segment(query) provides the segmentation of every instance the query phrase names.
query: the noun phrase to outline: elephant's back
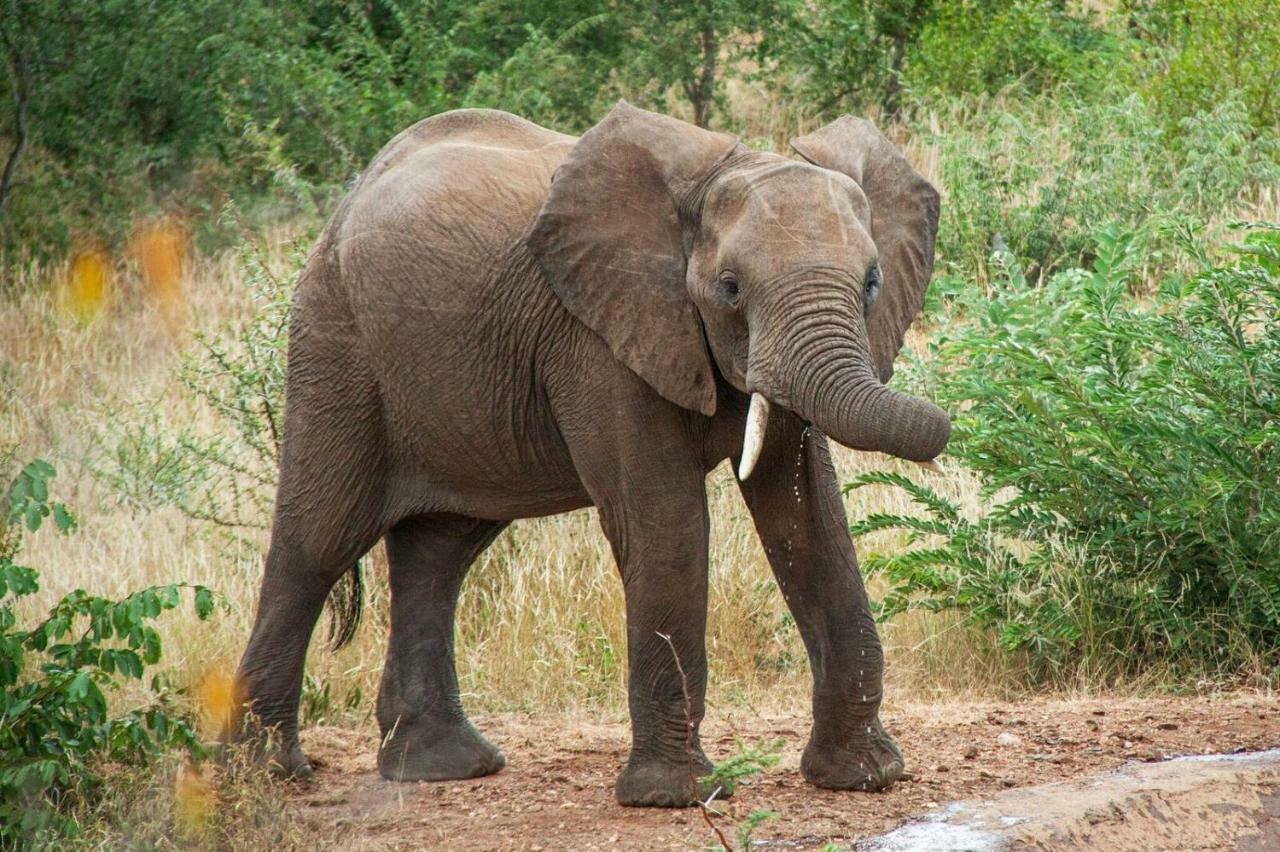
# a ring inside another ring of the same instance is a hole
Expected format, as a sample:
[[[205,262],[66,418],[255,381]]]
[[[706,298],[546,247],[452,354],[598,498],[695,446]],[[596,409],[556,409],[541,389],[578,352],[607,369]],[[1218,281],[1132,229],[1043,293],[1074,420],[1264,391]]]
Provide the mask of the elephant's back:
[[[441,115],[415,125],[390,143],[347,198],[327,230],[326,243],[336,289],[354,331],[351,342],[377,382],[387,424],[392,424],[388,453],[396,469],[434,495],[435,503],[414,506],[414,511],[460,511],[486,517],[534,512],[549,499],[582,501],[570,461],[560,444],[529,446],[511,440],[511,423],[525,423],[533,434],[552,435],[540,388],[543,368],[576,337],[572,319],[536,272],[523,242],[550,187],[552,173],[577,140],[504,113],[476,110]],[[518,509],[511,493],[524,495]]]
[[[489,109],[461,109],[442,113],[423,119],[403,131],[391,140],[374,159],[357,186],[376,180],[383,174],[435,145],[449,143],[497,152],[549,152],[562,147],[561,158],[577,138],[550,130],[511,113]]]
[[[343,277],[356,285],[394,277],[397,272],[434,272],[438,278],[465,277],[451,283],[452,288],[484,277],[484,271],[518,248],[549,189],[551,177],[576,140],[513,115],[495,110],[459,110],[430,117],[407,129],[390,142],[369,167],[335,217],[333,233]]]

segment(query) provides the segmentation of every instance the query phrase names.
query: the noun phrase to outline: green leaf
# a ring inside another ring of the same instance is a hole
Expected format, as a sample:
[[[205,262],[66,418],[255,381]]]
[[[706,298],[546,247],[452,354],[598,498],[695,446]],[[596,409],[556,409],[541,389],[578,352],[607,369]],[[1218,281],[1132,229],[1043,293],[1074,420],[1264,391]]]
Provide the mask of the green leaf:
[[[207,619],[214,609],[214,598],[212,592],[204,586],[197,586],[194,595],[196,611],[198,616],[201,620]]]

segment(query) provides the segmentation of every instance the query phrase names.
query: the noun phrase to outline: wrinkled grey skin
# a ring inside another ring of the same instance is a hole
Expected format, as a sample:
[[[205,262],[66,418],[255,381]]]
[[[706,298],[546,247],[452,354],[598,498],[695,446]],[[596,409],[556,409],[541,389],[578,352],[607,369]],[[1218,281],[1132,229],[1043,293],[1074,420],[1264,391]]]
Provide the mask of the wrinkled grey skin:
[[[384,535],[390,561],[391,633],[376,714],[384,736],[378,765],[391,780],[454,779],[496,772],[504,757],[469,724],[460,702],[453,660],[454,608],[471,562],[510,521],[595,505],[625,586],[633,744],[615,793],[624,805],[689,805],[685,704],[667,633],[687,673],[695,724],[704,714],[708,522],[704,477],[720,461],[740,455],[749,393],[760,392],[774,404],[759,464],[740,488],[812,661],[814,725],[801,768],[812,784],[835,789],[881,790],[903,772],[900,752],[879,721],[883,656],[857,565],[824,433],[851,447],[928,461],[944,450],[950,423],[940,408],[884,388],[907,326],[919,309],[931,271],[939,198],[884,137],[865,121],[846,117],[792,143],[804,161],[748,150],[732,138],[621,104],[579,140],[501,112],[472,110],[436,115],[399,134],[373,162],[319,239],[297,288],[292,315],[285,428],[276,514],[255,627],[239,671],[244,697],[260,725],[277,731],[272,759],[289,774],[311,772],[297,742],[297,711],[305,650],[329,589]],[[868,312],[869,271],[878,260],[884,284]],[[711,765],[695,745],[699,771]]]

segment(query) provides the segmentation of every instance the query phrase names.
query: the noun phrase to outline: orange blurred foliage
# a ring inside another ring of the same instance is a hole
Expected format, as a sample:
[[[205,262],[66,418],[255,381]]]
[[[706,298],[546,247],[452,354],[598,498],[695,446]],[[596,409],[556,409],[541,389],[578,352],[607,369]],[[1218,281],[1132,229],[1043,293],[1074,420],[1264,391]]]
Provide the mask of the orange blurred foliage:
[[[175,219],[165,218],[141,225],[134,230],[129,249],[130,254],[137,262],[147,296],[169,326],[171,331],[176,331],[182,321],[185,305],[185,295],[183,285],[183,270],[188,242],[186,230]]]
[[[236,677],[229,667],[222,665],[217,665],[206,672],[195,688],[194,696],[199,712],[201,728],[208,737],[222,738],[238,722],[239,712],[239,693]]]

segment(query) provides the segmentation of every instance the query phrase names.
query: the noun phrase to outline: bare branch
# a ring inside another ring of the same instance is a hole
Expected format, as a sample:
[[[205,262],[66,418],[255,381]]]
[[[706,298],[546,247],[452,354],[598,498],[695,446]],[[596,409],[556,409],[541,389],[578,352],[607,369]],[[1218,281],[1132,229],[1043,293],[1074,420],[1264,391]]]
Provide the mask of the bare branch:
[[[15,123],[15,143],[5,163],[3,171],[0,175],[0,212],[1,214],[12,188],[19,162],[28,145],[29,133],[28,107],[30,95],[30,71],[28,61],[21,48],[19,35],[11,36],[6,28],[0,28],[0,35],[8,54],[8,59],[14,78],[13,94]],[[16,8],[22,8],[20,2]]]
[[[694,751],[693,736],[695,727],[692,716],[692,707],[686,674],[670,635],[654,631],[656,635],[667,643],[671,651],[680,677],[684,706],[686,729],[686,750],[691,799],[697,803],[705,821],[718,838],[723,849],[728,850],[733,849],[727,839],[712,819],[711,803],[720,792],[718,787],[704,803],[699,796],[699,782],[694,769]]]

